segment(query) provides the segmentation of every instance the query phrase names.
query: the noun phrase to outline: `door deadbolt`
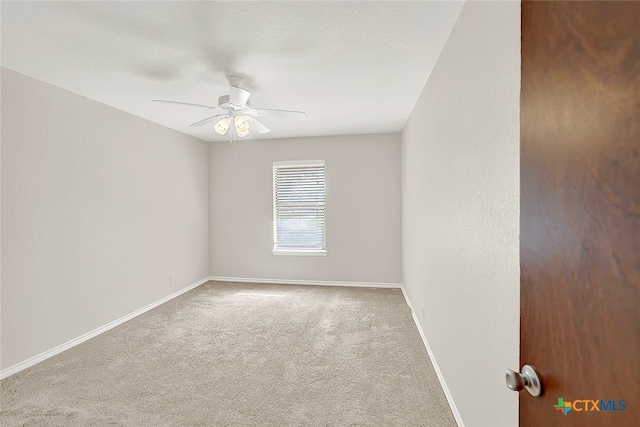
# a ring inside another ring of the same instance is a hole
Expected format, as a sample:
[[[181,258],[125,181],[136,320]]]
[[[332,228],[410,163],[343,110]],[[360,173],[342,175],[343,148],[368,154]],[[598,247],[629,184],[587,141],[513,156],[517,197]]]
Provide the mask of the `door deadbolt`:
[[[536,397],[542,395],[542,385],[538,374],[534,367],[529,365],[524,365],[522,368],[522,373],[516,372],[510,369],[506,370],[506,384],[508,388],[514,391],[519,391],[525,388],[532,396]]]

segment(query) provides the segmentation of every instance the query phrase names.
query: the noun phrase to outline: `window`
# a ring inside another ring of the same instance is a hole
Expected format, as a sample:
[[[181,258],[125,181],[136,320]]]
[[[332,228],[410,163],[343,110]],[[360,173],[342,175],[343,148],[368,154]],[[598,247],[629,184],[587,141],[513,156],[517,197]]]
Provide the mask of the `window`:
[[[315,160],[313,161],[282,161],[273,163],[274,231],[274,244],[273,253],[279,255],[326,255],[325,200],[325,160]]]

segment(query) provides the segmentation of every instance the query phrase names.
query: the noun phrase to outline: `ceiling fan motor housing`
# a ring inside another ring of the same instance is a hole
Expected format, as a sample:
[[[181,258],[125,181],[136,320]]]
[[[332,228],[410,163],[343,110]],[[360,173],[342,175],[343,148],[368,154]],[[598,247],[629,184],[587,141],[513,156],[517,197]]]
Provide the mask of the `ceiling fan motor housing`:
[[[218,106],[220,109],[227,110],[240,110],[245,109],[234,105],[229,102],[230,95],[223,95],[218,98]],[[246,101],[246,107],[250,107],[250,101]]]

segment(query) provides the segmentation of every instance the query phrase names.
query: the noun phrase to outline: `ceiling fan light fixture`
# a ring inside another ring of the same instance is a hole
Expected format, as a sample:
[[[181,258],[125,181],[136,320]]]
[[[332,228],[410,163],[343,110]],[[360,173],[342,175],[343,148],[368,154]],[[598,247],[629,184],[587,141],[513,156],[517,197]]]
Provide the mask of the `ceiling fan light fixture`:
[[[218,121],[214,127],[215,130],[218,134],[223,135],[228,131],[229,126],[230,122],[229,118],[226,117]]]
[[[249,131],[249,124],[247,120],[242,116],[237,116],[234,118],[234,122],[236,130],[238,137],[243,137],[248,135]]]

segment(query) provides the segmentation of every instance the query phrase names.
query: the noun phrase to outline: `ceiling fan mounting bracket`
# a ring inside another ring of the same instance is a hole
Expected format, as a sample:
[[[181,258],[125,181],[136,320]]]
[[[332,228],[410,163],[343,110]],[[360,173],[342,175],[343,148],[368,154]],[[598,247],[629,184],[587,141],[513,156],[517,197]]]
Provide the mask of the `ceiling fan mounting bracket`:
[[[242,79],[240,76],[234,75],[227,75],[226,77],[231,87],[240,87],[242,83]]]

